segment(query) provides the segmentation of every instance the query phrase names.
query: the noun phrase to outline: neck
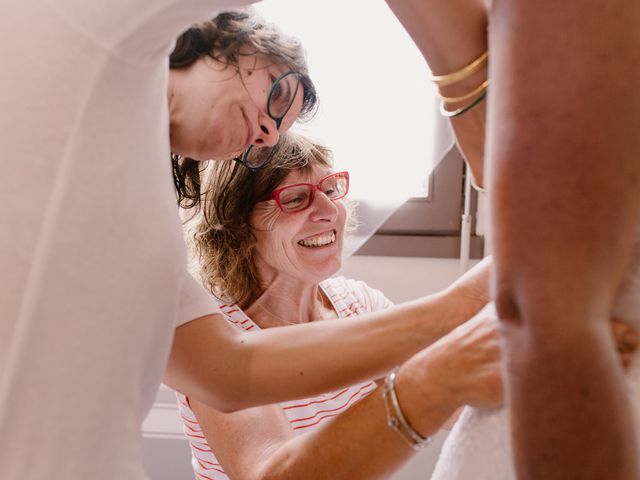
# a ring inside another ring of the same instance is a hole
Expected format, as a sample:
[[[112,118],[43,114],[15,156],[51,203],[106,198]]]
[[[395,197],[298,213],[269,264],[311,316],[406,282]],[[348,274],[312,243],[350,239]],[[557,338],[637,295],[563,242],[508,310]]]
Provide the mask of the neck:
[[[309,285],[293,279],[277,278],[269,282],[258,299],[245,310],[247,314],[260,328],[267,328],[314,321],[329,318],[336,316],[332,306],[322,291],[318,284]]]

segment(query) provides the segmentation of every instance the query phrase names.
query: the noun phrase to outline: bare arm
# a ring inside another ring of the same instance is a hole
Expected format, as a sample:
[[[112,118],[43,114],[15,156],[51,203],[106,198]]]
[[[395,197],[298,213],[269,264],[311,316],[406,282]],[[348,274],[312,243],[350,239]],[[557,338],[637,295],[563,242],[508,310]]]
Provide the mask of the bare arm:
[[[367,379],[380,377],[415,353],[444,335],[479,311],[486,302],[487,276],[490,264],[485,260],[444,292],[386,310],[355,318],[347,322],[325,322],[274,328],[253,333],[240,334],[221,317],[214,315],[198,319],[177,328],[170,358],[165,377],[165,383],[193,398],[223,411],[227,411],[318,394]]]
[[[388,4],[420,49],[434,76],[453,72],[468,64],[487,49],[487,10],[483,0],[387,0]],[[462,115],[451,119],[451,124],[453,128],[458,146],[471,168],[477,184],[483,186],[483,178],[486,101]],[[455,84],[440,88],[442,94],[451,97],[463,95],[471,91],[487,79],[487,69],[483,68],[474,74]],[[461,104],[451,104],[449,108],[458,108],[468,101]]]
[[[203,404],[191,401],[192,407],[209,443],[230,479],[316,479],[389,478],[414,452],[401,436],[387,426],[384,402],[380,388],[342,414],[299,436],[295,436],[280,406],[258,407],[230,414],[219,413]],[[398,372],[397,391],[401,405],[410,423],[424,436],[433,435],[458,406],[466,403],[493,407],[501,402],[501,387],[499,375],[499,340],[494,317],[479,315],[407,362]]]
[[[489,182],[496,257],[496,301],[504,327],[508,374],[507,388],[513,412],[512,421],[516,465],[520,479],[625,479],[638,478],[635,438],[620,366],[615,357],[615,347],[607,330],[612,300],[628,262],[633,228],[637,223],[640,199],[640,97],[636,94],[640,79],[640,6],[637,2],[588,0],[581,2],[495,0],[491,17],[491,89],[497,94],[489,96],[488,142]]]
[[[509,386],[514,406],[516,459],[521,478],[637,478],[629,411],[606,325],[611,300],[627,262],[632,228],[638,216],[640,173],[638,134],[640,107],[636,92],[640,79],[638,42],[640,6],[622,1],[550,2],[529,2],[525,0],[495,0],[491,16],[490,87],[490,174],[497,263],[497,297],[500,313],[507,319],[505,331],[508,342]],[[475,24],[459,14],[461,2],[477,12],[474,1],[438,2],[411,0],[388,0],[436,74],[452,71],[470,60],[461,57],[460,41],[469,46],[483,43],[465,32]],[[476,108],[453,122],[457,139],[478,180],[474,156],[481,156],[484,112]],[[462,29],[452,28],[452,22],[466,22]],[[452,59],[453,64],[441,63],[441,56]],[[610,423],[606,422],[609,412],[615,412]]]

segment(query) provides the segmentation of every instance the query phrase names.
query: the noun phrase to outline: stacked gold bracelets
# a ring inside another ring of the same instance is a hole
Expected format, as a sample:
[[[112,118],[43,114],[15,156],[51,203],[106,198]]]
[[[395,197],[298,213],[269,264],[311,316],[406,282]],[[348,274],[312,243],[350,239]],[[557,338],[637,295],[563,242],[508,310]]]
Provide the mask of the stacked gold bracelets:
[[[465,113],[475,107],[485,99],[487,95],[489,80],[487,79],[476,88],[469,92],[460,96],[452,97],[444,96],[438,91],[438,97],[441,101],[440,106],[440,113],[447,118],[451,118],[459,116]],[[488,62],[488,51],[484,51],[480,56],[464,67],[454,72],[448,74],[433,76],[432,81],[439,87],[449,86],[459,82],[467,78],[481,69]],[[467,100],[471,100],[468,104],[454,110],[447,110],[446,103],[459,103]]]
[[[384,403],[387,416],[387,425],[392,429],[399,433],[403,438],[415,450],[419,450],[427,446],[431,441],[433,437],[423,437],[409,424],[400,406],[395,387],[395,381],[398,367],[386,376],[382,393]]]

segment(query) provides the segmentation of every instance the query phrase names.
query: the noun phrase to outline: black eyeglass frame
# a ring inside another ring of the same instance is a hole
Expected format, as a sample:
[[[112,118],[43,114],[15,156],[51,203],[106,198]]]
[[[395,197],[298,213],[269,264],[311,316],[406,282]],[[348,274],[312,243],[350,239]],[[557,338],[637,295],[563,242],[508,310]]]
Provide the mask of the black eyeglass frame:
[[[267,113],[271,119],[275,121],[276,130],[279,130],[283,120],[289,111],[297,95],[302,75],[294,70],[290,70],[277,77],[272,84],[267,99]],[[275,145],[262,147],[251,144],[243,154],[233,159],[236,162],[242,165],[253,173],[257,172],[268,163],[271,159],[275,150]],[[274,116],[271,111],[271,101],[276,85],[290,75],[294,75],[296,78],[296,82],[294,88],[294,92],[289,103],[280,116]],[[254,147],[263,149],[264,148],[271,149],[268,155],[259,165],[252,165],[247,160],[249,155]]]

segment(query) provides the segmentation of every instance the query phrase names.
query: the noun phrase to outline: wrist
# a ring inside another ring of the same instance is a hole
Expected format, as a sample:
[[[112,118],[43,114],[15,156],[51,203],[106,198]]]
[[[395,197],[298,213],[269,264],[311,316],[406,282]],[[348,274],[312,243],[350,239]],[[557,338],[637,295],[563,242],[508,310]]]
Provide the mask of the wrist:
[[[447,289],[442,294],[446,295],[449,306],[451,325],[452,329],[472,318],[486,306],[489,301],[488,295],[485,290],[477,285],[469,285],[464,283],[462,284],[454,284]]]
[[[432,440],[432,435],[423,435],[415,429],[411,423],[409,422],[399,401],[395,384],[398,366],[385,377],[382,389],[382,398],[385,407],[387,422],[387,426],[396,432],[404,439],[407,444],[417,451],[429,445]]]
[[[449,385],[446,372],[438,367],[437,362],[432,361],[424,350],[401,367],[397,372],[395,380],[396,395],[401,408],[408,423],[423,437],[429,437],[435,434],[444,423],[457,409],[461,405],[455,392]]]
[[[474,316],[486,303],[486,299],[481,299],[473,296],[466,292],[464,286],[454,286],[447,289],[434,295],[433,300],[439,304],[438,312],[439,322],[439,338],[445,335]]]

